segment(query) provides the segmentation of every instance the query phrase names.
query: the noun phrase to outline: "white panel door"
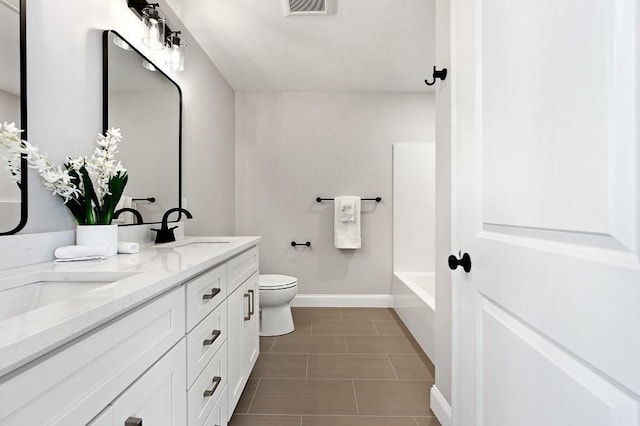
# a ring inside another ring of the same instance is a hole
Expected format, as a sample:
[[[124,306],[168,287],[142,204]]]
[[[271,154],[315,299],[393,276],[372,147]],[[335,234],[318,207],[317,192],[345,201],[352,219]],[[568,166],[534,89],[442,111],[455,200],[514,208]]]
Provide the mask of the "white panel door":
[[[452,0],[453,179],[453,248],[471,254],[472,269],[468,274],[459,268],[453,272],[453,423],[459,426],[573,426],[640,426],[640,235],[639,62],[638,27],[640,12],[637,0]]]

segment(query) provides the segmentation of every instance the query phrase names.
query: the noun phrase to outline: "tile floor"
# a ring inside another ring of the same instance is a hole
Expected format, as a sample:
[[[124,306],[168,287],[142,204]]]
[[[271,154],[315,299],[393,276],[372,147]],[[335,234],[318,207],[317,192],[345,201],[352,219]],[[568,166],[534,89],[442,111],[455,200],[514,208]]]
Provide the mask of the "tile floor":
[[[434,382],[434,367],[391,308],[293,308],[295,331],[289,335],[274,337],[260,337],[261,353],[231,420],[230,426],[252,426],[257,425],[292,426],[440,426],[429,407],[429,391]]]

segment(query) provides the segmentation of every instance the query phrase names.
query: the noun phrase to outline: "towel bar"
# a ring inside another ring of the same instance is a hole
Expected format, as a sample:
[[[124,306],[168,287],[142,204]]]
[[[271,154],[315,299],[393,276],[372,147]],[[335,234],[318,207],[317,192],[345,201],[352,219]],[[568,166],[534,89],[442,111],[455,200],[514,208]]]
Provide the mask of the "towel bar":
[[[145,198],[132,198],[132,201],[145,201],[153,203],[157,200],[156,199],[155,197],[149,197]]]
[[[374,201],[378,202],[378,203],[382,201],[382,199],[381,197],[377,197],[375,198],[361,198],[362,201]],[[318,202],[327,201],[331,201],[335,199],[333,198],[325,198],[317,197],[316,200]]]
[[[304,242],[306,243],[297,243],[296,241],[292,241],[291,244],[292,247],[300,246],[304,246],[309,247],[311,246],[311,242],[309,241]]]

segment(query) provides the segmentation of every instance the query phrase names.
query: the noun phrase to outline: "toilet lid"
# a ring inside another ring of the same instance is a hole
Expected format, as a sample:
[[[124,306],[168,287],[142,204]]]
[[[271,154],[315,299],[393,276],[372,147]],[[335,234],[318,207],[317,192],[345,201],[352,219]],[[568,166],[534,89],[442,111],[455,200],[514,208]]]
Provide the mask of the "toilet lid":
[[[264,274],[259,276],[259,289],[271,290],[287,288],[293,287],[297,285],[297,279],[294,277],[285,275],[269,274]]]

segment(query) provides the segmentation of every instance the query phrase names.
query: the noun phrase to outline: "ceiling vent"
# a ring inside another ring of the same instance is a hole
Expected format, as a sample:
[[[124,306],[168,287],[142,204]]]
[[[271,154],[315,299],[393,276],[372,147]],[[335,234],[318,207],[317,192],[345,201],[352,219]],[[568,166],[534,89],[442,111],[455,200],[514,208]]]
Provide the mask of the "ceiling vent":
[[[335,14],[335,0],[283,0],[284,12],[285,16],[301,16],[324,15],[331,15]]]

